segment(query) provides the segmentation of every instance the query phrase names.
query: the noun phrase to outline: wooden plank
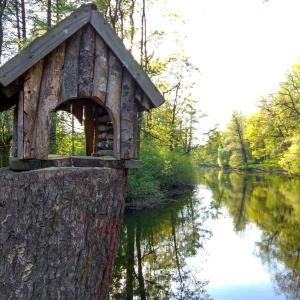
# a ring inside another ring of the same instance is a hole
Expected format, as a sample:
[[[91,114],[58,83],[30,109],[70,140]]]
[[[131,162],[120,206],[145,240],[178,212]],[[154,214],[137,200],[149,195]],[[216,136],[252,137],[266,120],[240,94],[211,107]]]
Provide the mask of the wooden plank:
[[[109,60],[109,65],[108,84],[107,89],[106,106],[111,110],[114,120],[112,120],[114,127],[114,159],[120,159],[120,118],[121,96],[122,74],[122,65],[118,58],[110,51],[108,56]]]
[[[133,133],[134,153],[134,158],[137,159],[139,158],[140,139],[140,123],[139,114],[137,110],[137,105],[138,104],[134,103],[134,106],[133,110],[134,116]]]
[[[108,46],[115,54],[120,60],[125,67],[130,73],[150,99],[153,107],[157,107],[164,102],[164,98],[156,87],[141,67],[135,60],[129,51],[125,47],[123,43],[116,33],[109,25],[102,15],[97,11],[92,11],[91,22],[97,32],[101,36]]]
[[[137,110],[142,111],[147,110],[148,112],[151,108],[151,102],[147,96],[141,89],[139,86],[136,90],[135,97],[135,99],[138,104],[139,109]]]
[[[120,148],[120,155],[121,159],[134,159],[134,135],[133,137],[135,118],[136,120],[136,115],[134,109],[134,101],[135,89],[136,85],[134,80],[127,70],[124,70],[123,75],[122,85],[121,102],[121,122],[120,127],[121,131],[120,135],[121,139]]]
[[[5,95],[9,98],[17,92],[21,90],[22,90],[23,86],[23,80],[22,78],[18,78],[8,85],[4,87],[1,87],[1,89]]]
[[[29,159],[34,157],[35,137],[36,130],[35,128],[37,116],[37,110],[39,98],[39,94],[42,75],[43,70],[44,60],[42,59],[24,74],[25,81],[23,91],[24,89],[24,159]]]
[[[92,152],[93,154],[94,146],[93,148],[94,144],[94,113],[93,106],[84,106],[84,126],[86,142],[86,156],[91,156]]]
[[[74,115],[81,125],[82,125],[83,117],[83,105],[80,105],[72,104],[72,114]]]
[[[93,90],[92,95],[98,97],[105,105],[107,88],[108,76],[108,49],[106,44],[101,37],[97,34],[96,36],[95,53],[94,76],[93,86]]]
[[[0,69],[0,81],[5,87],[12,82],[41,59],[47,55],[58,46],[72,35],[83,26],[89,22],[91,18],[91,11],[97,7],[93,4],[82,5],[82,6],[76,10],[69,16],[52,28],[43,36],[35,40],[21,52],[5,64]]]
[[[50,135],[50,130],[52,113],[55,109],[59,102],[59,98],[61,90],[61,85],[63,73],[63,68],[65,52],[65,43],[63,43],[45,58],[44,65],[44,70],[42,78],[39,100],[38,109],[36,132],[35,147],[35,151],[34,158],[39,159],[48,159],[48,154]]]
[[[142,122],[143,114],[142,112],[137,112],[137,125],[136,123],[137,129],[137,135],[136,140],[137,138],[136,145],[137,145],[136,148],[136,158],[139,159],[140,155],[140,148],[141,132],[141,126]]]
[[[13,132],[12,149],[12,155],[13,157],[17,157],[18,155],[18,108],[16,105],[14,108],[13,128]]]
[[[23,138],[24,114],[24,93],[25,92],[21,91],[19,93],[19,99],[17,107],[18,107],[18,120],[17,137],[17,141],[18,145],[17,149],[17,158],[19,159],[23,159],[24,155],[23,148],[24,143],[23,142]]]
[[[82,30],[82,34],[81,38],[79,54],[78,85],[78,96],[88,97],[92,96],[93,84],[94,65],[95,49],[95,31],[92,26],[86,25]]]
[[[61,99],[61,103],[73,97],[77,97],[78,87],[78,74],[79,54],[79,50],[82,30],[78,30],[75,34],[66,41],[66,50],[64,67],[64,71],[62,88]]]

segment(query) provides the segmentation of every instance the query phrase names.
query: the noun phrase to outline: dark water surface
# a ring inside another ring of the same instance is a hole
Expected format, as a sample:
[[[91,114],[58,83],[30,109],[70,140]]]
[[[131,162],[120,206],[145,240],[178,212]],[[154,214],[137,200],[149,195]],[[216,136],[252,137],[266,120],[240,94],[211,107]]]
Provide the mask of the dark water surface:
[[[208,169],[203,171],[199,184],[194,191],[184,195],[162,208],[133,213],[127,213],[122,228],[119,250],[115,263],[111,287],[111,299],[174,299],[261,300],[300,299],[300,178],[288,177],[279,175],[223,173]]]

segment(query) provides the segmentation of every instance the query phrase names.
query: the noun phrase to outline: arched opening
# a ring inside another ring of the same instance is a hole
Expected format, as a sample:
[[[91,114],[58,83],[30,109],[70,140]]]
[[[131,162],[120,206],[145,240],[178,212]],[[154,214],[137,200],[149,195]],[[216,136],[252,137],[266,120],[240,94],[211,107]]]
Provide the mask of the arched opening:
[[[75,156],[86,156],[103,157],[105,156],[114,157],[114,128],[113,119],[108,108],[91,98],[77,98],[65,101],[56,108],[52,115],[52,119],[50,133],[50,137],[49,154],[53,154]]]

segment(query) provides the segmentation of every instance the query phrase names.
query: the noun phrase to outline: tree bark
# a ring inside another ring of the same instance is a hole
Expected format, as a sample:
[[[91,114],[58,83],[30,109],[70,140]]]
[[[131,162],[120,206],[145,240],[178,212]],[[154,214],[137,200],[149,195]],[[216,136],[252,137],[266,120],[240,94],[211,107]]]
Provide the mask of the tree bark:
[[[97,168],[77,168],[53,168],[17,173],[7,170],[0,172],[0,299],[108,299],[109,282],[112,268],[118,245],[119,233],[123,215],[127,173],[125,169]]]

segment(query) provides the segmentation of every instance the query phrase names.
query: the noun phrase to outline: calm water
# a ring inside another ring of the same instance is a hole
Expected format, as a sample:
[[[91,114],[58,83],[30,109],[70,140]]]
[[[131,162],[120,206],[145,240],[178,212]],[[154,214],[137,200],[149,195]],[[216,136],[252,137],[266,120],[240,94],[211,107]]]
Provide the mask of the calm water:
[[[200,184],[194,191],[182,196],[163,208],[134,213],[127,213],[122,228],[120,246],[115,264],[111,288],[111,299],[173,299],[260,300],[300,299],[300,178],[293,178],[277,175],[245,175],[233,173],[222,173],[215,170],[205,170],[201,177]]]

